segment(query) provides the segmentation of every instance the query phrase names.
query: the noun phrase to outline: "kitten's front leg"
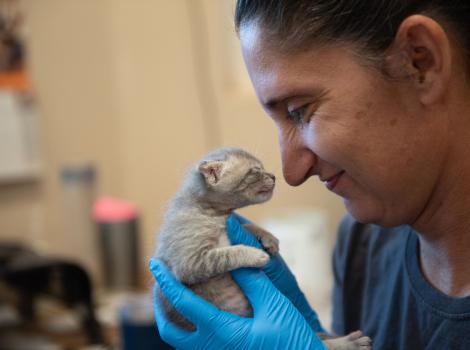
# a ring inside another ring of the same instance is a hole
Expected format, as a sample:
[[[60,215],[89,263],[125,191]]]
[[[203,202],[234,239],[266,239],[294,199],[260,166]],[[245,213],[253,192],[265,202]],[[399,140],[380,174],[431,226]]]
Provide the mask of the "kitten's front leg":
[[[243,245],[234,245],[236,246],[217,247],[196,256],[189,257],[182,265],[180,269],[175,271],[179,279],[185,283],[192,284],[202,282],[212,277],[243,267],[256,267],[261,268],[269,261],[270,257],[263,250]]]
[[[328,350],[372,350],[372,342],[370,338],[363,335],[361,331],[356,331],[342,337],[332,338],[324,340],[323,341]]]
[[[247,223],[242,226],[249,231],[262,243],[263,247],[267,250],[270,255],[275,255],[279,250],[279,240],[273,235],[271,233],[256,225],[251,223]]]

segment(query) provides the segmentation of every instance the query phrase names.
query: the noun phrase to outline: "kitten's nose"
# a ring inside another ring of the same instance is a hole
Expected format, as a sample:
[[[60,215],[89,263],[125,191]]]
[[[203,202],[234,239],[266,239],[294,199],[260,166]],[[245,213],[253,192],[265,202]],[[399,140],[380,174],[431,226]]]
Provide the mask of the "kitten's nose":
[[[275,175],[270,173],[267,173],[267,174],[273,181],[274,183],[275,181]]]

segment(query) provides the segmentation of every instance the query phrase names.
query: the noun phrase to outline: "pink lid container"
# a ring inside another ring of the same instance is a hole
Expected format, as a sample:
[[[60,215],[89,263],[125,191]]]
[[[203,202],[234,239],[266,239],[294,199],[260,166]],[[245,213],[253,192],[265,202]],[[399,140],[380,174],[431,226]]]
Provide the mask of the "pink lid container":
[[[99,223],[115,223],[129,221],[135,219],[137,216],[137,210],[136,206],[132,203],[124,201],[119,199],[108,197],[99,197],[95,202],[93,207],[92,214],[93,219]]]

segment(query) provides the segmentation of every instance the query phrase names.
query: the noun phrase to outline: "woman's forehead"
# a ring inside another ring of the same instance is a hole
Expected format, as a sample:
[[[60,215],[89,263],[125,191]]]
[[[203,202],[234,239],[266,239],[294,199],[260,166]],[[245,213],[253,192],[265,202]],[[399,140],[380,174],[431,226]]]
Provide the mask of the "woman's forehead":
[[[289,54],[277,52],[270,46],[265,45],[256,30],[250,33],[248,28],[240,32],[240,38],[246,66],[256,92],[261,103],[267,110],[291,96],[321,95],[330,82],[333,73],[348,67],[358,68],[353,56],[352,51],[342,48],[334,48],[322,47],[305,51]]]

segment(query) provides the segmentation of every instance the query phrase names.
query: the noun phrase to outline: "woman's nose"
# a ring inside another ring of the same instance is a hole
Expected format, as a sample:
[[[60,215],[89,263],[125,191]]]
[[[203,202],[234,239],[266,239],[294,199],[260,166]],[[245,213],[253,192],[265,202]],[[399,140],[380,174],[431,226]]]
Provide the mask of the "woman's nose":
[[[310,176],[314,175],[314,169],[317,162],[317,156],[301,142],[298,140],[286,139],[281,137],[279,141],[280,141],[283,175],[287,183],[292,186],[298,186],[307,180]]]

